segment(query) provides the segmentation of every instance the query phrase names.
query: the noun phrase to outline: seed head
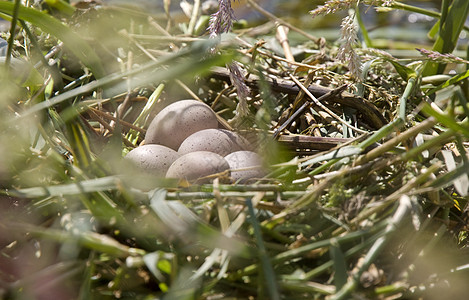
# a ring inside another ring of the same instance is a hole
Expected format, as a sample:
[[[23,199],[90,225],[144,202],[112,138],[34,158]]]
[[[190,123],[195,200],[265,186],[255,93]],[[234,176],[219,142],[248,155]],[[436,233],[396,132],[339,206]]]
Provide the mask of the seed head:
[[[362,66],[361,60],[359,56],[354,49],[354,46],[358,44],[357,27],[354,21],[354,15],[349,15],[342,20],[341,29],[341,35],[342,43],[338,50],[337,57],[339,59],[343,62],[348,64],[349,71],[355,79],[360,80],[361,76]]]
[[[235,15],[231,5],[231,0],[219,0],[219,8],[217,12],[211,15],[209,22],[208,30],[210,34],[210,37],[214,37],[221,34],[225,32],[229,32],[235,19]]]
[[[458,64],[462,63],[469,64],[469,61],[463,59],[452,54],[448,53],[443,53],[445,54],[436,51],[417,48],[418,51],[429,59],[435,62],[444,63],[454,63]]]
[[[340,10],[346,9],[353,5],[357,3],[357,0],[329,0],[323,5],[318,7],[310,12],[310,14],[314,17],[318,16],[319,15],[324,15],[334,13]]]

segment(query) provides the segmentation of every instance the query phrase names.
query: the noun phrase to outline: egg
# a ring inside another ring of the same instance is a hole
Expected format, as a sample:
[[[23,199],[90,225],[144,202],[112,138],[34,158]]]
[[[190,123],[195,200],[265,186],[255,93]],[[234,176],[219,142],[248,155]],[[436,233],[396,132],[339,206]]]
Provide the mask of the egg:
[[[225,159],[228,163],[230,167],[231,171],[231,177],[234,181],[245,182],[250,179],[255,178],[260,178],[265,175],[265,171],[262,166],[263,162],[261,156],[254,152],[250,151],[236,151],[225,156]],[[235,171],[238,169],[250,168],[255,166],[255,168],[243,170]]]
[[[138,147],[130,151],[124,158],[134,163],[138,167],[142,170],[150,174],[161,177],[164,177],[167,171],[171,165],[175,160],[179,158],[179,154],[174,150],[170,148],[161,145],[151,144],[147,144]]]
[[[223,172],[229,170],[229,164],[223,157],[215,153],[206,151],[196,151],[183,155],[173,162],[173,163],[169,168],[166,175],[167,178],[175,178],[184,179],[191,181],[210,175]],[[208,178],[198,182],[209,182]]]
[[[208,151],[216,153],[222,156],[226,156],[228,154],[236,151],[245,150],[249,147],[248,141],[241,136],[234,132],[222,129],[205,129],[192,134],[183,141],[178,150],[178,153],[182,155],[192,152],[199,151]]]
[[[169,105],[159,112],[152,121],[146,133],[145,140],[145,144],[158,144],[166,146],[177,151],[181,143],[190,135],[201,130],[218,127],[218,121],[215,113],[208,105],[196,100],[181,100]]]

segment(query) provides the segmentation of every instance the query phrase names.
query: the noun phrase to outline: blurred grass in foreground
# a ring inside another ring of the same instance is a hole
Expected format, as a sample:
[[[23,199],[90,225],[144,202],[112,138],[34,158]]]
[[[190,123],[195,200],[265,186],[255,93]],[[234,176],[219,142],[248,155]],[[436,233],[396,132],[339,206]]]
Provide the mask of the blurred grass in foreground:
[[[351,45],[363,61],[362,82],[353,81],[346,63],[335,60],[339,44],[318,37],[294,48],[294,62],[282,57],[286,48],[276,38],[275,15],[263,27],[245,28],[209,40],[204,31],[209,15],[193,14],[177,21],[120,6],[99,6],[84,2],[76,9],[63,1],[44,1],[28,8],[13,2],[0,2],[1,15],[12,21],[13,34],[2,67],[0,114],[0,299],[281,299],[435,299],[464,297],[469,258],[467,252],[468,154],[467,58],[452,56],[453,50],[467,50],[457,43],[469,9],[465,1],[444,1],[433,34],[436,39],[423,46],[419,57],[393,57],[384,50],[372,49],[373,41],[368,38]],[[121,159],[124,153],[142,142],[146,121],[171,101],[196,97],[215,108],[222,123],[256,139],[271,166],[269,175],[253,184],[223,184],[189,185],[140,173]],[[249,114],[236,121],[237,94],[229,81],[212,76],[211,67],[224,66],[234,59],[255,77],[248,101]],[[308,80],[333,90],[347,83],[347,94],[319,102],[300,94],[299,85],[309,86]],[[336,137],[344,142],[325,151],[293,140]],[[394,1],[386,9],[432,13]],[[386,125],[376,129],[364,110],[377,113]],[[287,142],[272,140],[273,133],[291,120],[280,133],[294,138]],[[369,8],[350,5],[353,19]],[[279,92],[276,84],[287,81],[292,83]],[[366,28],[358,21],[362,35],[367,38]],[[292,27],[303,39],[310,35]],[[151,112],[142,109],[151,98]]]

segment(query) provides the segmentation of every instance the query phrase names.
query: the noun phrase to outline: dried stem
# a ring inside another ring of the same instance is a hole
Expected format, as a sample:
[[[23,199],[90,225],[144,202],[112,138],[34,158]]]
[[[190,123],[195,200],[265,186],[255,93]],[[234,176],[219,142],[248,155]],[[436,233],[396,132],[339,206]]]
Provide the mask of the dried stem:
[[[317,43],[319,39],[316,37],[311,35],[304,31],[285,21],[279,18],[265,10],[254,1],[252,0],[247,0],[248,4],[253,8],[266,17],[271,20],[279,24],[283,25],[300,34]]]

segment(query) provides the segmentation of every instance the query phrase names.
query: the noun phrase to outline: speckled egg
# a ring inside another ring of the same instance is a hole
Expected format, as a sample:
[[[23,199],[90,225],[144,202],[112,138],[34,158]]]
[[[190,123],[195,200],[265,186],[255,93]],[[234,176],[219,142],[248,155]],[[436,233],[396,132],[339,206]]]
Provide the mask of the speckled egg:
[[[230,167],[231,171],[231,177],[234,181],[241,182],[245,182],[250,179],[255,178],[260,178],[265,175],[265,171],[262,166],[263,164],[262,158],[257,153],[250,151],[236,151],[225,156],[225,159],[228,163]],[[252,168],[250,167],[255,167],[255,168],[243,170],[235,171],[237,169]]]
[[[152,121],[147,131],[145,139],[146,144],[159,144],[177,150],[182,142],[190,135],[201,130],[218,127],[218,123],[215,112],[207,105],[197,100],[181,100],[169,105],[159,112]]]
[[[222,129],[205,129],[192,134],[183,141],[178,150],[181,155],[192,152],[199,151],[208,151],[216,153],[222,156],[225,156],[230,153],[237,151],[248,149],[249,145],[248,141],[241,136],[234,132]]]
[[[185,179],[189,181],[195,180],[199,178],[218,173],[223,172],[229,169],[229,164],[223,157],[215,153],[206,151],[198,151],[184,154],[174,162],[167,171],[166,178],[174,178]],[[210,180],[202,180],[201,182],[207,182]]]
[[[179,156],[177,152],[170,148],[161,145],[151,144],[147,144],[138,147],[130,151],[124,158],[134,163],[138,167],[148,173],[160,177],[164,177],[167,171],[171,165]]]

